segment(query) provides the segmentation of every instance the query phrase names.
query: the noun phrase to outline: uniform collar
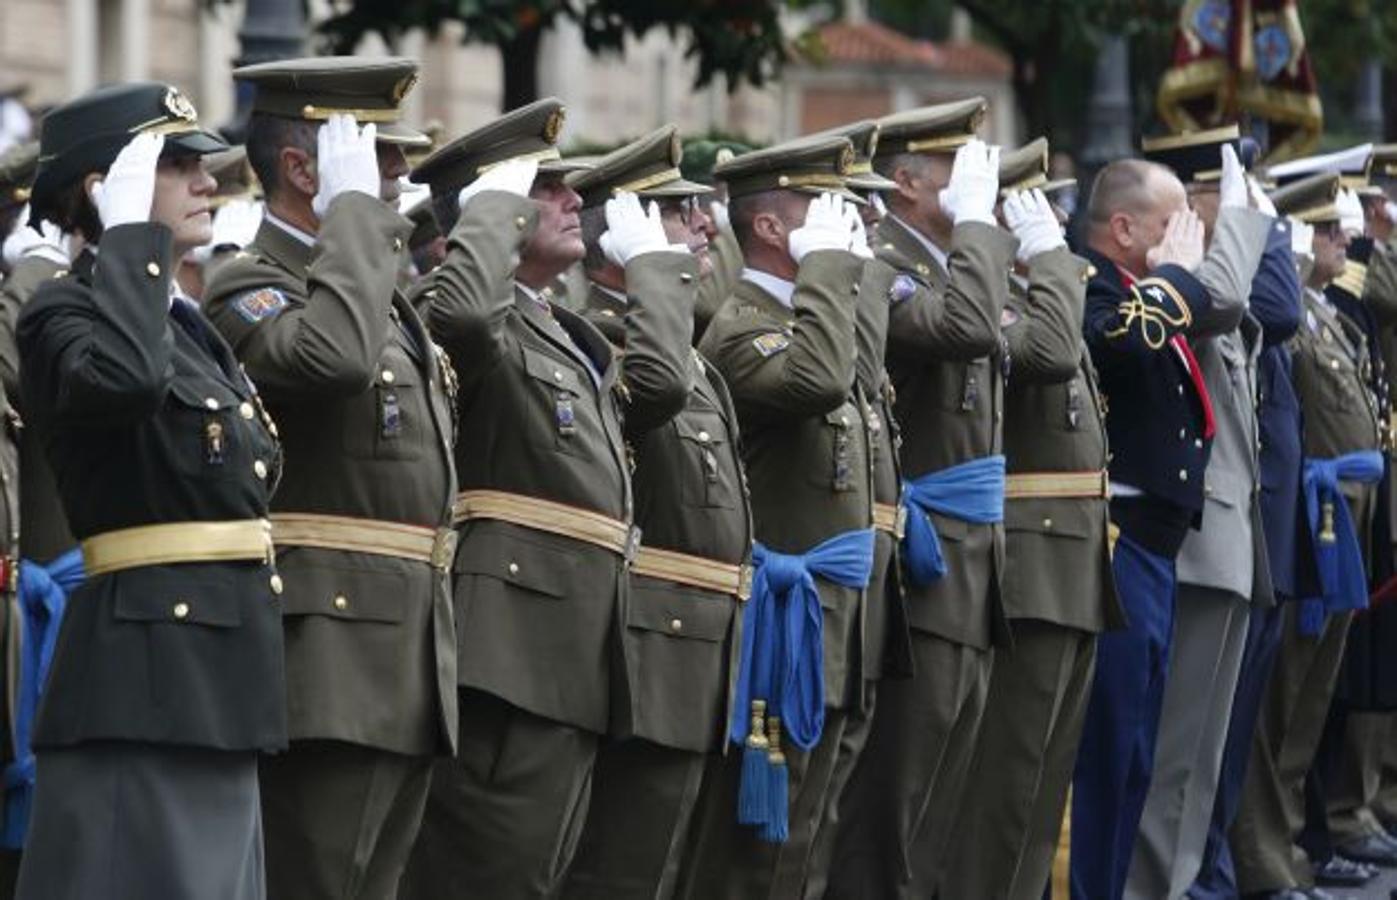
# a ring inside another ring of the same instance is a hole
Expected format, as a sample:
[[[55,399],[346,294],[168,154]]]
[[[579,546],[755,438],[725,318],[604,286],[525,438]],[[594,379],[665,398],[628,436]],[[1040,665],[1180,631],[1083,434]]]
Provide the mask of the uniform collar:
[[[276,226],[301,243],[308,247],[313,247],[317,242],[316,237],[278,217],[269,211],[265,211],[264,216],[266,221]]]
[[[793,296],[795,288],[795,283],[763,271],[751,268],[743,268],[740,278],[756,286],[776,300],[787,309],[793,309]]]
[[[888,218],[892,220],[918,242],[927,253],[936,261],[943,271],[947,271],[948,254],[913,226],[894,214],[890,214]]]

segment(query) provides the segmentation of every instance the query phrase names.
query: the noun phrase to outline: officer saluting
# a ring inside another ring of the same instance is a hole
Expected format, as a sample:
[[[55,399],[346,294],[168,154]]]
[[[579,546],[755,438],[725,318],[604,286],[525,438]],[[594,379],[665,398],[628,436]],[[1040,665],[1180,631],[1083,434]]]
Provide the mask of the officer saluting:
[[[1085,715],[1098,633],[1122,623],[1109,559],[1104,409],[1081,331],[1086,288],[1092,268],[1067,250],[1058,216],[1047,198],[1075,181],[1047,181],[1048,142],[1041,138],[1000,157],[1001,215],[1022,238],[1002,320],[1008,362],[1004,401],[1004,446],[1006,465],[1004,604],[1014,632],[1014,648],[996,654],[972,779],[976,799],[964,805],[958,825],[958,850],[953,847],[939,890],[947,897],[1038,898],[1048,879]]]
[[[266,216],[252,244],[216,269],[207,288],[207,311],[263,392],[284,433],[287,472],[272,515],[284,595],[291,750],[261,763],[269,890],[272,898],[340,898],[350,884],[356,896],[392,897],[416,833],[427,793],[432,754],[450,752],[456,729],[454,637],[446,576],[454,540],[449,519],[455,486],[451,455],[450,375],[409,302],[395,287],[412,224],[396,212],[397,178],[407,171],[402,146],[427,140],[396,122],[399,104],[417,77],[413,61],[327,58],[263,63],[233,73],[256,89],[248,138],[248,154],[266,191]]]
[[[740,458],[736,414],[722,377],[695,350],[677,357],[684,367],[678,378],[660,370],[659,378],[688,388],[650,409],[628,409],[624,427],[635,458],[636,523],[643,538],[632,567],[630,602],[622,635],[627,689],[612,711],[615,739],[604,744],[598,756],[587,823],[564,898],[670,897],[708,754],[724,747],[738,642],[740,601],[750,592],[751,525]],[[601,158],[593,169],[570,176],[569,183],[582,197],[581,225],[587,253],[583,264],[590,282],[586,316],[624,350],[622,373],[633,396],[671,359],[653,346],[684,347],[693,328],[696,293],[712,274],[707,241],[709,222],[697,200],[710,189],[679,176],[680,149],[674,125],[666,126]]]
[[[743,458],[750,476],[757,548],[753,594],[744,611],[743,652],[727,758],[713,763],[680,894],[686,897],[800,897],[810,874],[811,850],[829,805],[838,795],[837,773],[850,769],[843,737],[862,686],[857,649],[863,590],[867,587],[873,560],[871,469],[866,407],[855,380],[855,315],[867,241],[844,182],[854,155],[847,138],[829,137],[797,141],[740,156],[714,170],[728,185],[731,219],[747,264],[741,279],[710,325],[699,347],[727,379],[742,427]]]
[[[687,388],[685,337],[664,328],[627,350],[652,357],[651,378],[625,381],[615,351],[592,325],[552,302],[551,282],[585,254],[579,226],[580,197],[561,178],[579,166],[560,161],[556,145],[565,114],[559,101],[548,99],[520,108],[444,146],[413,171],[413,180],[430,183],[438,219],[449,236],[445,261],[421,282],[433,332],[451,355],[461,381],[456,462],[463,486],[455,507],[461,543],[455,560],[462,737],[456,758],[437,765],[424,827],[402,888],[404,898],[553,896],[560,888],[587,816],[589,787],[599,742],[619,713],[615,630],[627,611],[628,562],[637,551],[628,463],[621,425],[622,411],[646,418],[666,402],[672,411]]]
[[[256,753],[286,745],[280,602],[275,590],[267,503],[279,471],[279,452],[232,353],[189,301],[173,292],[172,274],[183,253],[210,240],[209,198],[215,186],[198,157],[226,146],[200,128],[192,104],[165,84],[143,83],[99,89],[49,113],[33,199],[34,215],[83,234],[100,252],[80,257],[69,274],[44,284],[20,316],[18,333],[26,408],[44,440],[89,576],[69,603],[35,732],[39,777],[30,836],[20,875],[18,897],[205,898],[214,884],[225,898],[264,897]]]

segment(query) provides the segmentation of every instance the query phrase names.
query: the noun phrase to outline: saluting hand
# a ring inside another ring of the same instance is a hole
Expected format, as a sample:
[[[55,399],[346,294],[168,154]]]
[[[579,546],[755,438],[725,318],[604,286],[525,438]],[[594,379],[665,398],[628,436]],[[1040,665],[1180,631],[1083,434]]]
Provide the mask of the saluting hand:
[[[1312,257],[1313,251],[1314,227],[1310,224],[1292,217],[1290,221],[1291,231],[1291,247],[1293,255],[1297,257]]]
[[[861,259],[868,260],[872,259],[874,255],[870,246],[865,224],[859,210],[851,203],[846,202],[844,215],[850,234],[849,250]]]
[[[1151,270],[1167,264],[1177,265],[1192,272],[1201,264],[1204,254],[1204,229],[1201,219],[1190,209],[1184,209],[1173,214],[1167,222],[1163,238],[1159,244],[1147,252],[1147,263]]]
[[[1340,227],[1344,232],[1352,237],[1361,236],[1365,229],[1365,223],[1362,205],[1356,193],[1352,189],[1344,188],[1339,191],[1335,201],[1335,205],[1340,217]]]
[[[645,253],[672,250],[688,253],[687,246],[670,244],[665,233],[658,205],[652,200],[648,212],[644,210],[636,193],[622,192],[606,201],[604,210],[608,228],[599,239],[599,244],[607,258],[622,269],[630,260]]]
[[[1219,188],[1219,208],[1245,208],[1248,204],[1248,193],[1245,173],[1234,149],[1230,144],[1225,144],[1222,149],[1222,164]]]
[[[1015,192],[1006,197],[1002,206],[1005,222],[1019,241],[1016,257],[1021,262],[1025,262],[1042,253],[1066,246],[1062,228],[1051,205],[1041,190]]]
[[[505,192],[521,197],[527,197],[536,178],[539,164],[537,160],[511,159],[489,169],[469,184],[462,188],[458,195],[458,209],[464,209],[469,200],[480,193],[492,190]]]
[[[26,223],[30,209],[26,206],[21,212],[16,226],[0,247],[0,256],[6,265],[12,268],[22,257],[40,257],[66,267],[71,261],[69,236],[63,234],[57,225],[47,220],[40,221],[37,228]]]
[[[798,266],[809,253],[821,250],[849,250],[852,235],[844,216],[845,200],[832,192],[823,192],[810,200],[804,223],[799,227],[791,231],[788,237],[788,251]]]
[[[137,135],[119,152],[103,179],[93,183],[90,194],[104,228],[112,228],[121,225],[148,221],[151,216],[157,168],[165,140],[163,135],[146,132]]]
[[[939,193],[939,203],[954,225],[972,221],[995,225],[994,210],[999,188],[998,172],[1000,147],[990,146],[977,139],[973,139],[957,150],[948,186]]]
[[[380,196],[381,179],[378,166],[376,147],[376,125],[371,123],[359,129],[353,114],[332,114],[317,132],[317,159],[318,189],[312,203],[315,216],[323,218],[334,198],[348,191],[358,191],[376,198]]]

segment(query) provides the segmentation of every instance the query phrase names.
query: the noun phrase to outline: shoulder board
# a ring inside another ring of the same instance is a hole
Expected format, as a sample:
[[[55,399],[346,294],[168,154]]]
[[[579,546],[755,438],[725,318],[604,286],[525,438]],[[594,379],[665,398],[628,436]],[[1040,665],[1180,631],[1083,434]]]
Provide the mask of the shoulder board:
[[[241,294],[232,300],[231,305],[243,319],[251,323],[255,323],[276,316],[289,304],[286,297],[280,290],[270,287],[263,287]]]
[[[767,333],[755,337],[752,342],[758,353],[764,357],[769,357],[788,348],[790,343],[790,338],[782,333]]]

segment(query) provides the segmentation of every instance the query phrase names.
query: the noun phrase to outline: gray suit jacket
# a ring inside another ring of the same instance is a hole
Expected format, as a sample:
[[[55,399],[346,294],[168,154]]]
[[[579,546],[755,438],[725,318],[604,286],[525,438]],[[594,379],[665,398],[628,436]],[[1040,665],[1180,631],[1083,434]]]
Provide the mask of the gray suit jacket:
[[[1272,218],[1251,209],[1227,209],[1220,212],[1205,259],[1197,274],[1212,295],[1213,304],[1206,316],[1196,319],[1188,335],[1210,396],[1214,414],[1215,434],[1205,480],[1205,506],[1201,530],[1189,532],[1177,559],[1179,582],[1227,591],[1266,605],[1274,601],[1260,516],[1256,405],[1256,365],[1262,342],[1259,324],[1246,312],[1252,279],[1264,250]]]

